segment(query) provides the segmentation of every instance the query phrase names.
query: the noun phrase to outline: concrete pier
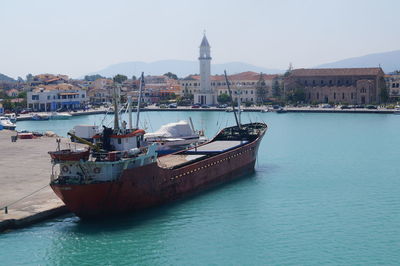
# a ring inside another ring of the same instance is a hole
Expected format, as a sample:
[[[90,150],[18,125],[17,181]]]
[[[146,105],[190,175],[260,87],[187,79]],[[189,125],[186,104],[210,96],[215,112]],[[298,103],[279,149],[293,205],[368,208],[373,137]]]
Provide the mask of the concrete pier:
[[[0,232],[9,229],[21,227],[67,212],[66,208],[62,201],[57,197],[49,186],[51,170],[50,155],[46,152],[57,149],[56,137],[42,137],[34,139],[19,139],[15,142],[11,142],[11,137],[17,134],[15,131],[3,130],[0,133],[0,186],[1,190],[0,197],[0,208],[7,206],[7,215],[4,209],[0,210]],[[69,144],[69,140],[64,138],[61,143],[61,148],[66,148]],[[80,145],[74,143],[70,145]]]

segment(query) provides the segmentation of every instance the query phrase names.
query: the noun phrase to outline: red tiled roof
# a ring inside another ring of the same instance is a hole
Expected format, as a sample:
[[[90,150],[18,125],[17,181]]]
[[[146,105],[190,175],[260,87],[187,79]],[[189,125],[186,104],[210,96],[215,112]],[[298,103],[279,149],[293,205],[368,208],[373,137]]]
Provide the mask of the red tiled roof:
[[[59,80],[61,80],[61,78],[57,77],[56,78],[52,78],[52,79],[45,80],[45,82],[51,82]]]
[[[291,76],[347,76],[368,75],[376,75],[383,74],[383,73],[382,69],[378,67],[379,68],[332,68],[310,69],[294,69],[291,74]]]

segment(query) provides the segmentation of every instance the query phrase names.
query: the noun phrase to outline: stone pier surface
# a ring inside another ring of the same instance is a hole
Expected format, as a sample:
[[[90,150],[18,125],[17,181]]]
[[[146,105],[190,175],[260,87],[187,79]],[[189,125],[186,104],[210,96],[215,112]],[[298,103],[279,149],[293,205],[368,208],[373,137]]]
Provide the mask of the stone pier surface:
[[[8,229],[21,227],[39,221],[67,212],[66,208],[62,201],[55,195],[49,185],[51,170],[51,160],[48,151],[57,149],[56,137],[42,137],[34,139],[19,139],[15,142],[11,142],[11,136],[18,134],[14,131],[0,130],[0,137],[0,209],[8,205],[8,214],[6,214],[4,209],[0,211],[0,232]],[[63,138],[61,142],[61,148],[66,148],[70,143],[68,139]]]

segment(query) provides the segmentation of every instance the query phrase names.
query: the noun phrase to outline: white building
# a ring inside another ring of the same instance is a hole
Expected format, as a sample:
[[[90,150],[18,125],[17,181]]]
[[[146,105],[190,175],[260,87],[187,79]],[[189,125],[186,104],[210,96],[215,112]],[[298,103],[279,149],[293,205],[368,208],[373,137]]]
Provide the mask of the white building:
[[[60,108],[71,110],[77,109],[84,108],[88,101],[86,90],[70,84],[62,83],[64,84],[48,85],[43,85],[38,87],[27,93],[27,103],[28,107],[35,111],[55,111]]]
[[[232,96],[233,100],[237,100],[241,94],[241,102],[250,102],[255,103],[257,100],[257,84],[262,76],[265,83],[266,93],[265,97],[273,97],[273,93],[272,88],[274,82],[279,80],[279,75],[274,75],[262,74],[250,71],[229,75],[228,78],[232,92]],[[188,95],[192,94],[195,95],[200,89],[200,83],[201,77],[197,75],[192,75],[184,79],[180,80],[181,91],[180,95]],[[218,100],[218,96],[222,94],[229,94],[226,82],[224,75],[213,75],[210,77],[212,90],[215,94],[215,96]]]
[[[389,96],[391,100],[395,101],[400,99],[400,74],[398,73],[392,73],[394,74],[389,74],[385,75],[386,85],[387,88],[389,92]]]
[[[199,57],[200,69],[200,89],[194,92],[194,102],[202,105],[204,104],[209,105],[216,104],[217,102],[215,93],[211,86],[211,63],[210,46],[207,39],[204,34],[200,47],[200,53]]]

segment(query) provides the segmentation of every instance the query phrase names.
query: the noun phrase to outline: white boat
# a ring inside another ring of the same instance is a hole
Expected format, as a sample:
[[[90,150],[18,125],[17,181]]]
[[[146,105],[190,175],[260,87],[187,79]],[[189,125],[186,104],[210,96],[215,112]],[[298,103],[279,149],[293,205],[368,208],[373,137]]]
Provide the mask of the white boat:
[[[49,116],[45,114],[34,114],[31,116],[32,120],[48,120],[49,118]]]
[[[15,130],[16,126],[16,124],[11,122],[9,118],[4,116],[0,116],[0,124],[3,129]]]
[[[63,120],[68,119],[73,116],[72,115],[68,113],[63,113],[53,112],[52,114],[51,112],[50,119],[57,120]]]
[[[400,115],[400,108],[396,109],[395,110],[393,113],[393,114],[398,115]]]
[[[163,155],[171,153],[191,147],[191,146],[200,144],[206,142],[207,140],[204,136],[204,132],[194,130],[192,123],[186,122],[188,121],[181,121],[167,124],[162,126],[158,131],[151,133],[146,133],[143,140],[149,144],[156,143],[158,144],[157,152],[159,155]]]
[[[9,114],[4,114],[4,116],[9,118],[12,123],[15,123],[17,121],[17,117],[15,113],[11,113]]]

